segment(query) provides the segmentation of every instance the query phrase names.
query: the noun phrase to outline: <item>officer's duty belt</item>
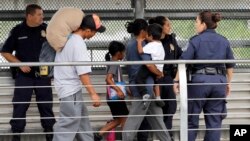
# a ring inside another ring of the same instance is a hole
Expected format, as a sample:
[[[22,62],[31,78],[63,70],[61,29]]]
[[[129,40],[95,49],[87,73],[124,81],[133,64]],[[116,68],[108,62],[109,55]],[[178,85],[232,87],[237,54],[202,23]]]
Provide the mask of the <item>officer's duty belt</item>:
[[[193,74],[198,74],[213,75],[218,75],[216,74],[225,75],[226,74],[225,69],[220,68],[206,67],[205,68],[193,71],[192,75]]]

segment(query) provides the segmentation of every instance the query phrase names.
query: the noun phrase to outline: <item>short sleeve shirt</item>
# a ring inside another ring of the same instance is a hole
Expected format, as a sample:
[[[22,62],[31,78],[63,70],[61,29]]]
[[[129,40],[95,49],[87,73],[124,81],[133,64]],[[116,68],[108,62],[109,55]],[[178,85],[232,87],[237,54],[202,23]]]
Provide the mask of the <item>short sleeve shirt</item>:
[[[191,60],[189,59],[206,60],[215,60],[234,59],[233,53],[228,40],[224,37],[216,33],[214,29],[207,29],[198,35],[191,38],[188,44],[187,50],[183,52],[180,58],[180,59]],[[195,64],[193,65],[194,69],[201,69],[205,67],[230,68],[234,67],[235,63],[230,63],[228,64]]]
[[[107,74],[112,74],[113,76],[114,81],[116,82],[123,81],[122,75],[122,71],[119,65],[107,65]]]
[[[154,42],[150,42],[143,47],[143,52],[147,54],[150,54],[152,59],[153,60],[157,61],[158,60],[164,60],[165,54],[165,52],[163,46],[161,42],[156,42],[152,41]],[[165,64],[156,64],[157,69],[162,72],[163,70],[163,65]]]
[[[35,27],[29,27],[26,23],[26,21],[23,21],[23,22],[15,26],[11,31],[9,35],[9,36],[5,42],[1,51],[2,52],[13,53],[15,50],[15,55],[20,61],[25,62],[38,62],[39,60],[39,56],[42,46],[43,42],[46,41],[46,36],[45,38],[46,33],[46,29],[47,25],[44,23],[39,26]]]
[[[80,80],[79,75],[85,74],[91,72],[91,65],[87,66],[55,66],[54,69],[54,77],[56,90],[58,91],[59,98],[61,98],[69,96],[74,94],[82,89],[82,84]],[[61,52],[56,52],[55,62],[71,62],[86,61],[90,61],[88,54],[86,45],[82,37],[76,34],[72,34],[64,47]]]

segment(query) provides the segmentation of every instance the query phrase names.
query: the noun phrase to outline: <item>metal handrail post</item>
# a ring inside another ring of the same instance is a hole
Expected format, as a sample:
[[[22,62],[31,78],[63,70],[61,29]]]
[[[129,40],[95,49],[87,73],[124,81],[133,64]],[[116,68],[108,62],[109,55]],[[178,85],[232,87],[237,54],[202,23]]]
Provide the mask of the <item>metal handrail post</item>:
[[[144,12],[145,4],[145,0],[133,0],[133,1],[135,5],[134,11],[135,9],[134,13],[135,11],[135,18],[144,18]]]
[[[188,115],[187,108],[188,104],[187,95],[187,82],[186,69],[185,65],[187,64],[178,64],[179,80],[180,99],[180,141],[188,141]]]

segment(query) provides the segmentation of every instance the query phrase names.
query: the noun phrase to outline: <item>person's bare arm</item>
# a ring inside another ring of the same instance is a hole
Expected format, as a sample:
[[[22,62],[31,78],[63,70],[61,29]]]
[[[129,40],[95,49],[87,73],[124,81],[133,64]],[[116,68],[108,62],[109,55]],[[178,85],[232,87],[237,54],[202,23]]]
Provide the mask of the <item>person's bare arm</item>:
[[[93,106],[95,107],[99,107],[101,103],[100,104],[100,99],[99,95],[98,95],[93,87],[90,79],[89,74],[82,74],[81,76],[80,74],[80,79],[82,83],[85,87],[89,94],[93,102]]]
[[[159,77],[162,77],[163,75],[163,73],[157,69],[157,66],[156,68],[155,64],[146,64],[146,66],[149,70],[149,71],[153,73]]]
[[[173,90],[176,95],[179,93],[179,82],[178,84],[179,80],[179,73],[177,70],[175,78],[172,80],[174,81],[173,86]]]
[[[227,68],[226,72],[227,70],[227,81],[228,85],[227,83],[227,88],[226,95],[230,95],[231,87],[231,82],[233,75],[233,68]]]
[[[18,60],[15,56],[10,53],[4,52],[2,52],[1,55],[9,62],[20,62],[20,60]]]
[[[139,39],[141,38],[137,39],[137,49],[139,54],[143,54],[144,52],[143,53],[143,48],[142,43],[144,39]]]
[[[2,51],[1,55],[9,62],[22,62],[20,60],[10,53],[4,53],[6,52],[3,53]],[[31,70],[32,69],[28,66],[22,66],[18,67],[20,68],[22,72],[27,73],[29,73]]]
[[[115,84],[113,80],[113,74],[107,74],[106,79],[107,84],[110,85],[111,85],[112,88],[116,91],[118,96],[119,96],[119,98],[123,99],[125,96],[121,89],[117,86]]]

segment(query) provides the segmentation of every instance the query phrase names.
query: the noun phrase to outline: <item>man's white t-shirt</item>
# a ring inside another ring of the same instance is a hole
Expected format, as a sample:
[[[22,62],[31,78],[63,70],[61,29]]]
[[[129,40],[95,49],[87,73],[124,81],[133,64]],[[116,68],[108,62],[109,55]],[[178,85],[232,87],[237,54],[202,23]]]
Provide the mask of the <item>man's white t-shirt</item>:
[[[91,72],[91,66],[55,66],[54,69],[54,82],[55,88],[58,93],[59,98],[63,98],[72,95],[81,90],[82,90],[82,84],[80,80],[79,75],[85,74]],[[72,34],[64,47],[61,52],[56,52],[55,62],[67,62],[86,61],[90,61],[90,59],[88,55],[87,48],[85,43],[81,36],[76,34]]]
[[[153,42],[150,42],[143,47],[143,52],[147,54],[150,54],[151,56],[152,60],[164,60],[165,57],[165,53],[164,48],[161,42],[151,41]],[[155,64],[158,70],[162,72],[163,72],[163,68],[164,64]]]

